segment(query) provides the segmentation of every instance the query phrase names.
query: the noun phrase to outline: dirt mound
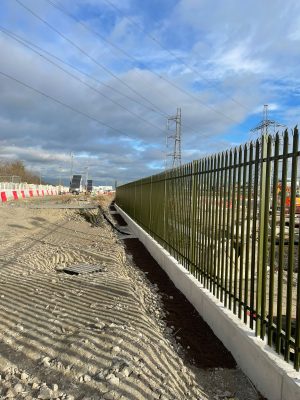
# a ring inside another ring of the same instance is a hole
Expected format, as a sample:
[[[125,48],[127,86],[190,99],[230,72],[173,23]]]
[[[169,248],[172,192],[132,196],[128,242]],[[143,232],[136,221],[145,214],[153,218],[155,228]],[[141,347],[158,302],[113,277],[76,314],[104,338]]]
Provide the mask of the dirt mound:
[[[140,400],[145,399],[178,400],[221,399],[226,394],[238,399],[257,400],[258,395],[239,370],[233,369],[221,371],[219,367],[208,370],[194,369],[182,356],[182,346],[168,329],[168,324],[163,303],[163,296],[158,287],[149,281],[145,272],[140,270],[130,259],[112,227],[106,223],[98,224],[97,209],[83,213],[70,209],[36,209],[26,208],[26,202],[16,206],[0,207],[3,234],[0,240],[0,398],[27,399],[120,399]],[[102,266],[98,272],[81,275],[70,275],[63,272],[64,267],[80,263]]]

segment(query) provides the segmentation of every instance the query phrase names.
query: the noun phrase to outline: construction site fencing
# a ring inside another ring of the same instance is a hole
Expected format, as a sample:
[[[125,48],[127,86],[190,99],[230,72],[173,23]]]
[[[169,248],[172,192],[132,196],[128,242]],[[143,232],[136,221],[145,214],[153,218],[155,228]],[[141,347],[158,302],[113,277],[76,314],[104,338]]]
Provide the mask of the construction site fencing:
[[[299,371],[300,315],[300,286],[298,270],[300,257],[299,234],[300,196],[298,161],[299,156],[298,131],[296,127],[290,135],[287,130],[283,134],[265,135],[255,141],[236,148],[195,161],[171,170],[117,187],[116,203],[222,302],[229,309],[254,331]]]
[[[61,185],[56,186],[50,185],[45,185],[22,183],[24,182],[16,183],[4,181],[2,182],[0,179],[0,190],[25,190],[30,189],[47,190],[56,189],[58,188],[62,190],[68,191],[70,189],[67,187],[65,187]]]

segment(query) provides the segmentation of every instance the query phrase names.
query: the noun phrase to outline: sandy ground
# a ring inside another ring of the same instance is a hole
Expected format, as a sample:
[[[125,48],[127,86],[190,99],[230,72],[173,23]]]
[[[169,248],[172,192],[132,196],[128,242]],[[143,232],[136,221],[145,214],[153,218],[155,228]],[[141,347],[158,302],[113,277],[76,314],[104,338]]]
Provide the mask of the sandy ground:
[[[69,204],[57,199],[5,203],[0,206],[1,233],[0,238],[0,399],[128,399],[132,400],[153,399],[170,400],[223,399],[256,400],[260,398],[250,382],[239,369],[217,369],[202,370],[187,364],[181,356],[183,350],[176,342],[175,336],[166,329],[160,294],[156,286],[149,282],[145,273],[139,270],[125,252],[122,242],[111,227],[97,215],[97,209],[80,212],[75,209],[59,209],[61,204],[84,205],[83,201],[75,200]],[[101,267],[99,272],[83,275],[70,275],[63,272],[62,268],[78,263],[85,263]]]

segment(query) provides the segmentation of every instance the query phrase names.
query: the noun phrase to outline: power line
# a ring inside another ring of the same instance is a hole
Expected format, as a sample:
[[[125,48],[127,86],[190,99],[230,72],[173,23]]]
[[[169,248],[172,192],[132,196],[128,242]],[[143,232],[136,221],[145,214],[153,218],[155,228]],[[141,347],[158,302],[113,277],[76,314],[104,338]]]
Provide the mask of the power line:
[[[76,66],[69,63],[57,56],[44,49],[32,42],[0,25],[0,30],[5,33],[14,38],[16,38],[30,46],[39,50],[69,67],[90,79],[103,86],[113,91],[148,110],[166,118],[167,114],[161,111],[157,111],[150,107],[144,104],[113,87],[103,82],[91,75],[82,70]]]
[[[19,0],[15,0],[16,2],[30,13],[39,20],[60,36],[88,58],[107,73],[112,76],[121,83],[134,93],[151,105],[160,111],[157,107],[157,106],[144,96],[137,91],[111,71],[111,70],[100,63],[95,59],[88,53],[74,42],[62,33],[41,17],[31,9],[25,5]]]
[[[109,0],[103,0],[113,8],[125,18],[133,25],[137,27],[141,31],[160,47],[178,61],[184,65],[191,70],[210,85],[215,88],[221,93],[225,94],[227,98],[228,98],[238,105],[247,110],[252,111],[247,107],[243,104],[232,97],[227,95],[226,93],[215,84],[201,74],[189,64],[185,62],[182,58],[178,57],[174,52],[170,50],[166,47],[155,37],[148,32],[139,24],[133,19],[124,14],[124,12],[118,7]],[[290,74],[285,74],[273,80],[273,83],[279,82],[279,81],[290,77]],[[300,63],[298,63],[294,66],[298,66]],[[45,1],[51,1],[47,0]]]
[[[129,96],[115,88],[101,81],[77,67],[69,63],[57,56],[44,49],[32,42],[0,25],[0,31],[17,41],[21,44],[29,48],[30,50],[34,51],[39,55],[55,65],[59,68],[63,70],[61,67],[38,52],[42,52],[57,60],[61,63],[69,67],[90,79],[103,86],[117,93],[144,108],[165,118],[168,118],[168,114],[162,111],[159,112]],[[199,134],[201,131],[195,129],[187,124],[181,125],[187,128],[192,132]],[[157,127],[156,127],[156,129],[162,129]],[[82,83],[82,80],[78,78]]]
[[[168,117],[168,114],[162,111],[152,102],[148,100],[148,99],[141,95],[133,89],[131,90],[136,93],[137,93],[140,97],[144,99],[149,103],[155,108],[144,105],[146,104],[141,103],[129,96],[110,86],[96,79],[90,75],[84,72],[68,63],[67,63],[58,57],[54,55],[34,44],[22,38],[20,39],[30,44],[33,46],[55,58],[61,62],[67,65],[88,77],[101,84],[111,89],[142,106],[153,112],[154,112],[166,118]],[[18,0],[16,1],[38,19],[45,23],[48,27],[50,25],[29,9]],[[201,133],[199,130],[192,127],[187,124],[183,125],[191,131],[198,134]],[[114,74],[111,73],[113,77],[116,77],[116,79],[125,85],[130,87]],[[56,29],[51,27],[50,29],[54,30],[56,33]],[[58,34],[64,38],[64,35],[60,35],[60,32]],[[15,34],[15,36],[20,38],[21,37]],[[98,66],[100,64],[95,61]],[[67,38],[66,39],[67,41],[71,41]],[[73,45],[76,47],[78,46],[75,44]],[[93,58],[90,59],[93,61]]]
[[[215,84],[201,74],[200,74],[198,70],[194,69],[194,67],[187,63],[181,58],[177,56],[174,52],[170,50],[165,46],[155,37],[149,33],[140,25],[131,18],[124,14],[120,8],[119,8],[109,0],[103,0],[118,12],[123,15],[123,17],[127,19],[131,24],[135,26],[147,36],[160,47],[169,54],[175,59],[188,68],[202,79],[221,93],[225,95],[229,99],[239,106],[246,110],[250,109],[232,97],[227,95],[226,93]],[[47,1],[53,3],[49,0],[45,0]]]
[[[30,8],[25,5],[19,0],[14,0],[30,13],[38,19],[44,23],[51,29],[71,44],[91,60],[97,64],[101,68],[111,75],[136,94],[148,102],[157,109],[156,105],[142,95],[121,79],[110,70],[106,67],[101,64],[95,59],[92,57],[84,50],[74,42],[62,33],[41,17]],[[239,122],[222,112],[207,104],[202,101],[196,96],[192,94],[186,90],[180,87],[174,83],[158,74],[151,71],[161,79],[167,82],[167,83],[196,101],[206,108],[211,110],[216,113],[235,123],[239,123]]]
[[[126,111],[142,121],[163,132],[165,131],[151,122],[148,121],[139,115],[130,110],[126,107],[114,100],[109,98],[108,96],[104,94],[94,87],[90,85],[84,81],[60,66],[56,63],[51,60],[28,45],[17,38],[14,37],[0,26],[0,31],[1,31],[12,39],[16,41],[40,56],[41,57],[65,73],[89,88],[102,96],[113,103],[117,105]]]
[[[103,35],[88,26],[79,19],[74,16],[70,13],[62,6],[50,0],[44,0],[46,1],[62,13],[72,19],[76,22],[82,26],[88,31],[95,35],[110,46],[117,50],[136,63],[140,63],[149,71],[160,79],[163,80],[172,86],[186,95],[191,96],[191,94],[173,82],[152,70],[148,68],[146,64],[142,63],[131,54],[109,40]],[[201,101],[199,98],[192,95],[194,100],[200,102],[204,106],[212,110],[212,111],[220,113],[217,109]],[[191,69],[193,68],[186,64],[170,51],[164,47],[162,48],[182,63]],[[221,116],[222,115],[232,120],[232,118],[221,112]],[[234,99],[233,101],[237,103]]]
[[[21,85],[57,103],[69,109],[74,112],[83,116],[87,118],[120,134],[124,136],[126,136],[132,139],[129,135],[116,128],[115,128],[108,124],[84,112],[79,110],[72,106],[50,95],[40,90],[35,88],[28,84],[0,70],[0,74],[5,77],[11,80],[16,82]]]
[[[118,46],[93,29],[88,26],[68,12],[65,8],[57,4],[50,0],[45,0],[54,7],[75,21],[86,29],[117,50],[135,62],[140,63],[136,58],[126,51],[122,49]],[[232,120],[234,122],[238,122],[234,120],[234,119],[213,107],[205,103],[199,99],[199,97],[193,95],[189,92],[177,85],[173,82],[152,70],[150,70],[143,62],[142,65],[146,67],[149,71],[160,79],[166,82],[177,90],[192,98],[198,102],[203,106],[219,114],[224,116],[228,119]]]

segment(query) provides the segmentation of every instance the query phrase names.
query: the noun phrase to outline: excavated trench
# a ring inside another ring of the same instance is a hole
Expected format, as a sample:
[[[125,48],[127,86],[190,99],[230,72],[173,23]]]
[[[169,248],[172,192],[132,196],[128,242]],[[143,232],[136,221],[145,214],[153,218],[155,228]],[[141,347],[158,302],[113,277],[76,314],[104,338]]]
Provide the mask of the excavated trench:
[[[148,279],[152,285],[156,285],[161,296],[163,307],[165,311],[165,316],[164,320],[177,343],[179,343],[183,350],[182,356],[186,362],[198,368],[210,370],[230,370],[238,368],[235,360],[232,355],[223,344],[216,336],[194,307],[176,287],[163,270],[151,255],[143,244],[137,238],[125,238],[123,240],[126,253],[131,256],[135,266],[145,273]],[[128,225],[121,215],[117,213],[113,202],[109,208],[112,217],[119,227],[124,227]],[[259,400],[268,400],[259,393],[258,392]]]
[[[236,363],[232,355],[215,335],[207,323],[203,320],[194,307],[176,287],[145,247],[138,239],[124,239],[124,245],[127,253],[131,255],[135,265],[144,272],[151,283],[157,285],[159,291],[162,295],[162,301],[166,314],[165,321],[169,329],[173,331],[176,339],[184,349],[184,358],[190,363],[200,368],[236,368]],[[112,214],[112,216],[119,226],[126,226],[127,224],[120,214]],[[116,211],[115,207],[112,204],[109,211]]]

